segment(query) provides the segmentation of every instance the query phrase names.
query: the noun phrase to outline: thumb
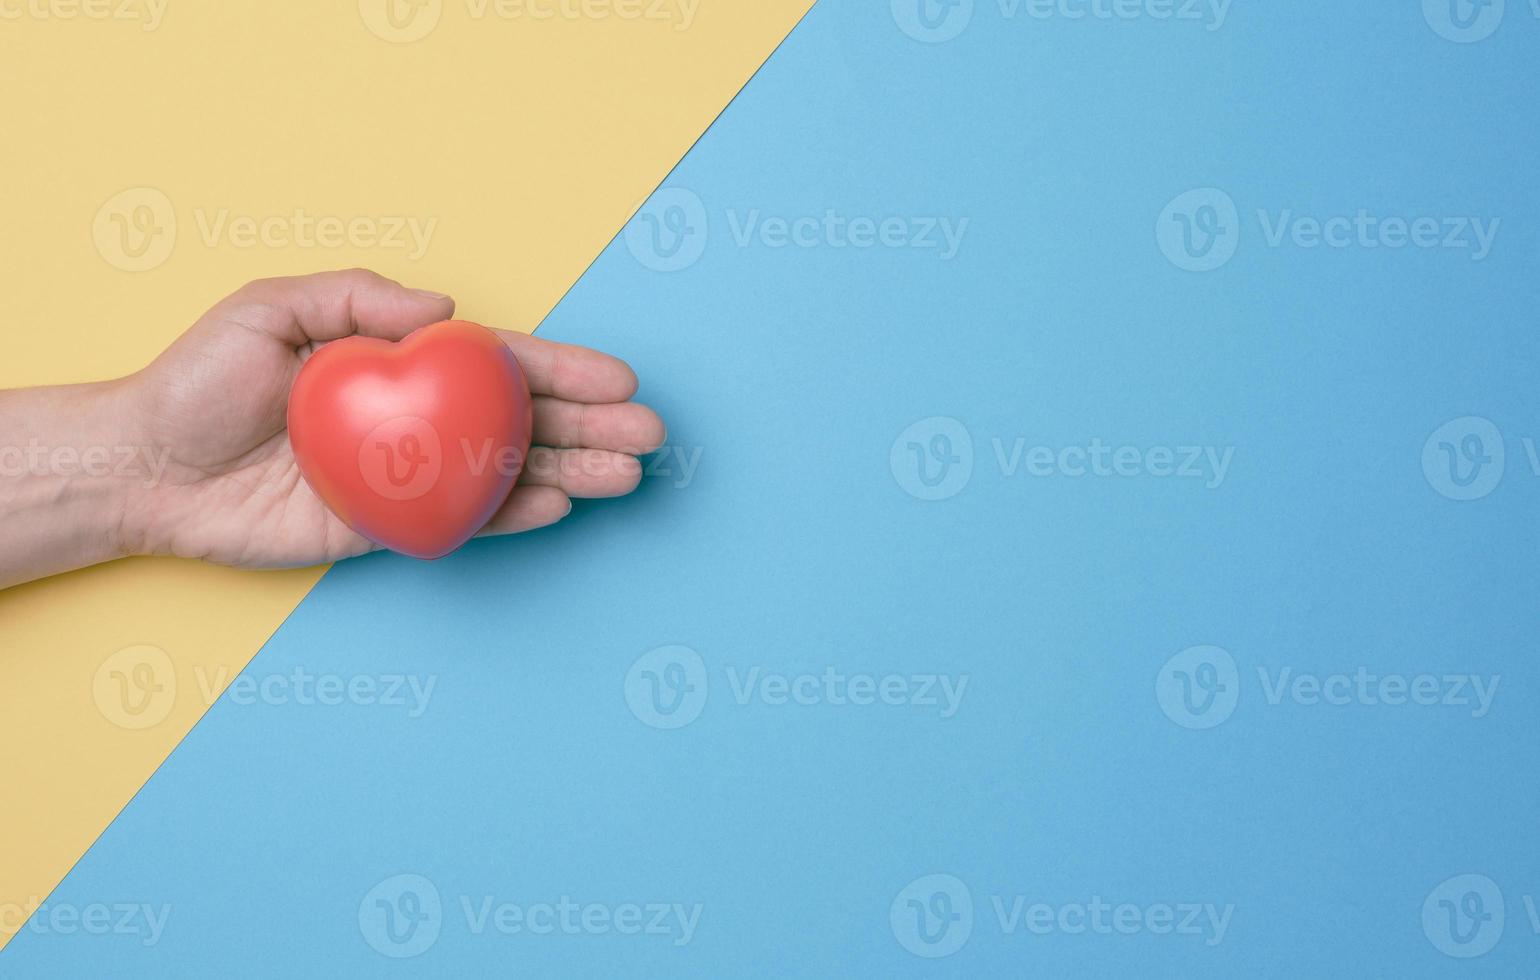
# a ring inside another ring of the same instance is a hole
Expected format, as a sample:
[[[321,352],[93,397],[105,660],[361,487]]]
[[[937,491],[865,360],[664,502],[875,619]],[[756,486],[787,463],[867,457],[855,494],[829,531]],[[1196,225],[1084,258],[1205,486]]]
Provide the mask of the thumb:
[[[293,346],[335,340],[355,334],[397,341],[417,328],[453,317],[455,300],[437,292],[412,289],[369,270],[353,269],[290,277],[270,278],[249,283],[223,303],[260,308],[260,315],[243,317],[252,325]]]

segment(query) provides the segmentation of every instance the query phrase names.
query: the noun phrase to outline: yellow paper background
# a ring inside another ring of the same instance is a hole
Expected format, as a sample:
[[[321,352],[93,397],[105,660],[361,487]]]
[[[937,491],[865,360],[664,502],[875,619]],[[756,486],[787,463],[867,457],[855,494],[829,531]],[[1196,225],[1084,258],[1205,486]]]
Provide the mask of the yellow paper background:
[[[216,300],[251,278],[357,265],[456,296],[462,316],[527,332],[534,327],[811,5],[812,0],[589,0],[396,0],[394,23],[379,0],[274,4],[263,0],[168,0],[153,31],[150,0],[30,0],[17,19],[0,19],[0,91],[6,92],[0,176],[0,264],[7,288],[0,304],[0,388],[116,377],[142,366]],[[2,946],[209,707],[200,684],[230,682],[325,571],[244,572],[170,560],[131,560],[0,592],[0,744],[6,745],[5,803],[0,810],[0,941]],[[295,210],[340,221],[410,219],[434,228],[424,255],[358,233],[340,244],[294,234]],[[118,652],[139,646],[166,652],[153,677],[172,684],[147,714],[127,715],[114,708],[103,679],[147,655]],[[268,241],[251,244],[230,234],[238,217],[269,221]],[[173,244],[164,262],[142,272],[125,268],[155,259],[154,243]],[[127,204],[97,219],[105,203],[136,187]],[[164,201],[177,225],[135,225],[134,217],[166,218]],[[665,19],[622,15],[659,10]]]

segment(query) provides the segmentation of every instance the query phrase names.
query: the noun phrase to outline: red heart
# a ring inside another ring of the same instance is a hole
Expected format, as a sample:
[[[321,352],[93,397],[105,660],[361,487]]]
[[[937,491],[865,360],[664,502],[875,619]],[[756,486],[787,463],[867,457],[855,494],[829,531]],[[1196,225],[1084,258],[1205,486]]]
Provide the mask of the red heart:
[[[479,531],[506,500],[526,459],[532,436],[532,407],[527,383],[517,359],[492,330],[467,321],[445,321],[417,330],[399,343],[355,336],[324,345],[306,362],[294,384],[288,404],[289,437],[299,468],[312,489],[346,525],[378,544],[413,557],[435,559],[454,551]]]

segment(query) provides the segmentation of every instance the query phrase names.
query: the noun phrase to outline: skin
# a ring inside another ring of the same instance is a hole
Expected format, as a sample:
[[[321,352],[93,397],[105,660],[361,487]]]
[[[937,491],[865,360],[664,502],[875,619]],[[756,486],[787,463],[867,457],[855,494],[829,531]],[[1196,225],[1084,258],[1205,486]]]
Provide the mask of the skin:
[[[0,588],[130,555],[172,555],[252,568],[297,567],[340,560],[378,549],[331,514],[305,483],[290,450],[285,421],[288,394],[302,364],[322,344],[356,334],[399,341],[414,329],[454,316],[454,300],[441,294],[408,288],[364,269],[253,282],[216,305],[149,366],[129,377],[102,383],[0,392]],[[641,479],[638,455],[656,450],[666,438],[663,423],[652,410],[633,401],[637,378],[624,362],[599,352],[498,330],[525,370],[534,398],[534,445],[517,487],[481,534],[511,534],[556,523],[571,511],[571,497],[611,497],[632,492]]]

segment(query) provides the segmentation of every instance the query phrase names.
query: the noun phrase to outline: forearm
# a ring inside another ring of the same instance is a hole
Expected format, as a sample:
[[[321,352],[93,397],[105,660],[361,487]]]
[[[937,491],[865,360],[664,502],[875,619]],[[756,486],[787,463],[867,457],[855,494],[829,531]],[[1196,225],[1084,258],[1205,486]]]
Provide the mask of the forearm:
[[[124,509],[136,483],[145,485],[155,477],[154,453],[134,444],[132,429],[122,409],[121,382],[0,391],[0,588],[121,557],[126,553],[121,527]]]

